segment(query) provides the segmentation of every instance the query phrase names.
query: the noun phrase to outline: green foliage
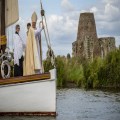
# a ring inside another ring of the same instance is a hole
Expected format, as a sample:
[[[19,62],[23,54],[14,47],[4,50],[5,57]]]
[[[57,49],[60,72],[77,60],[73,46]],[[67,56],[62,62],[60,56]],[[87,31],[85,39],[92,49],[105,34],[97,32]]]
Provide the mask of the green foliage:
[[[57,76],[57,85],[60,87],[65,87],[68,82],[74,82],[78,87],[91,88],[109,87],[120,87],[120,50],[117,50],[110,53],[103,59],[99,58],[99,57],[94,59],[93,62],[84,60],[85,59],[75,58],[70,58],[69,54],[68,53],[67,58],[64,56],[57,56],[56,60]],[[45,70],[47,73],[49,69],[53,68],[50,62],[50,60],[45,60],[44,63]]]
[[[69,53],[67,55],[67,59],[70,59],[71,57]]]
[[[103,86],[110,86],[110,87],[112,86],[116,88],[116,87],[120,87],[120,50],[115,50],[117,51],[114,51],[109,54],[108,55],[103,62],[103,66],[99,69],[98,74],[99,79],[100,81],[100,85]]]
[[[66,59],[63,57],[59,57],[59,55],[56,59],[56,63],[57,75],[57,83],[58,87],[64,87],[66,85],[65,72],[65,68],[64,64],[66,63],[64,63]]]
[[[49,72],[50,69],[53,69],[53,67],[51,63],[51,60],[47,58],[47,59],[43,61],[44,69],[45,72]]]
[[[65,63],[65,57],[56,56],[58,57],[55,59],[55,60],[57,72],[57,86],[60,87],[64,87],[66,84],[65,77],[64,73],[65,75],[65,70],[64,63],[65,65],[64,61]],[[49,72],[50,69],[53,69],[53,67],[51,63],[50,59],[46,59],[44,62],[44,66],[45,72]]]
[[[84,79],[83,68],[81,64],[79,64],[78,60],[73,58],[68,61],[67,62],[65,66],[67,67],[65,67],[66,71],[66,80],[69,81],[76,83],[77,86],[81,86],[82,84],[82,80]]]

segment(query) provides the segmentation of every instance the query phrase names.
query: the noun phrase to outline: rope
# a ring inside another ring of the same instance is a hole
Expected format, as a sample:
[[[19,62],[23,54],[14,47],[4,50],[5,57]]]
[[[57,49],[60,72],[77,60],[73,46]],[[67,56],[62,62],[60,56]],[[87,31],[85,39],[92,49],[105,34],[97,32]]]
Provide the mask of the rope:
[[[46,17],[44,13],[44,11],[42,5],[42,0],[40,0],[41,7],[41,11],[42,23],[43,25],[43,17],[45,20],[45,24],[47,32],[47,35],[45,29],[44,30],[45,37],[47,44],[48,48],[47,57],[50,57],[51,58],[51,62],[54,67],[55,67],[55,58],[54,53],[51,47],[50,38],[48,29]],[[48,37],[48,38],[47,39],[47,37]]]
[[[46,19],[45,15],[44,13],[45,22],[47,31],[49,43],[50,47],[51,47],[50,39],[48,29]]]
[[[46,43],[47,43],[47,47],[49,48],[49,43],[48,43],[48,39],[47,38],[46,32],[44,28],[44,35],[45,35]],[[42,12],[41,12],[41,17],[42,17],[42,23],[44,25],[44,23],[43,23],[43,16],[44,16],[44,13],[42,14]],[[40,4],[41,4],[41,11],[43,10],[43,7],[42,7],[42,0],[40,0]],[[44,11],[43,11],[44,12]]]
[[[9,29],[8,27],[8,32],[7,30],[8,36],[7,34],[8,38],[7,47],[9,47]]]
[[[11,44],[12,42],[11,47],[13,46],[13,41],[12,43],[13,39],[13,24],[11,27],[12,36],[11,37]],[[11,22],[12,20],[13,15],[11,11]],[[12,1],[11,4],[11,9],[13,6],[12,5]],[[9,45],[8,49],[10,47]],[[10,43],[10,38],[9,41]]]
[[[49,44],[47,38],[46,32],[44,28],[44,33],[47,45],[48,49],[49,48]],[[42,17],[42,25],[43,23],[43,15]]]
[[[14,29],[12,25],[12,38],[11,43],[12,41],[12,47],[11,45],[12,49],[12,53],[13,51],[14,48],[13,47],[14,42],[13,41],[14,36],[13,38],[13,31]]]
[[[42,21],[43,24],[43,17],[45,21],[45,25],[47,32],[47,36],[46,33],[45,28],[44,30],[45,36],[47,43],[48,48],[51,48],[50,38],[49,35],[48,28],[46,20],[45,13],[43,9],[42,2],[42,0],[40,0],[41,7],[41,11]]]

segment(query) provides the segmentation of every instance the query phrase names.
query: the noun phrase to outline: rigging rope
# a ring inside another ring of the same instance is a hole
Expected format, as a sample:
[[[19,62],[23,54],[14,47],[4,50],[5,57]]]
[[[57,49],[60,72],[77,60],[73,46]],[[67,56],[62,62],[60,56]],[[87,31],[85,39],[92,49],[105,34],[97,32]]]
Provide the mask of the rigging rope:
[[[48,48],[47,54],[48,55],[46,56],[51,58],[51,62],[54,67],[55,67],[55,58],[54,53],[51,47],[50,38],[48,29],[47,22],[45,14],[45,13],[44,9],[43,11],[42,0],[40,0],[41,7],[41,11],[42,23],[43,25],[43,17],[45,21],[45,27],[46,25],[47,34],[44,28],[44,32],[47,44]]]
[[[49,43],[50,47],[51,47],[50,39],[48,29],[46,19],[45,15],[44,13],[45,22],[47,31]]]
[[[41,7],[41,11],[42,23],[44,26],[43,19],[45,20],[45,24],[47,31],[47,35],[45,29],[44,30],[45,36],[47,43],[48,48],[51,47],[49,34],[46,20],[45,15],[45,11],[43,10],[42,1],[43,0],[40,0]],[[47,38],[47,36],[48,36],[48,37]]]
[[[48,49],[49,48],[49,44],[47,38],[46,32],[44,28],[44,33],[47,45]],[[43,15],[42,18],[42,23],[44,26],[43,19]]]

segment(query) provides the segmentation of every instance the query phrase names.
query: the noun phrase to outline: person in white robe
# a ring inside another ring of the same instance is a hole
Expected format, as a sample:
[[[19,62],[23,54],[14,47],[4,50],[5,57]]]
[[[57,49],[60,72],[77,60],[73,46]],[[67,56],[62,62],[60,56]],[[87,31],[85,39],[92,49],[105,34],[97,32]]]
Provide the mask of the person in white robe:
[[[19,33],[20,31],[20,25],[16,25],[16,30],[14,36],[14,74],[15,78],[17,76],[23,76],[23,62],[24,58],[23,55],[25,47],[25,44],[21,37]]]
[[[34,12],[32,15],[31,19],[32,21],[32,27],[29,28],[27,39],[26,50],[24,65],[24,75],[28,75],[37,74],[43,73],[42,61],[41,54],[41,47],[40,43],[41,37],[41,31],[42,31],[44,27],[40,28],[36,28],[37,16],[38,15]]]

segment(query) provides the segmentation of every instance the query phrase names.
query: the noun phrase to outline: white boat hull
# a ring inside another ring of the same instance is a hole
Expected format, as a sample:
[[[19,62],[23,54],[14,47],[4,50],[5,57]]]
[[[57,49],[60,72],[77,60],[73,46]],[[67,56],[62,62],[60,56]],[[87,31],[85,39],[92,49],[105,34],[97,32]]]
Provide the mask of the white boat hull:
[[[56,70],[54,69],[50,71],[51,78],[48,80],[44,80],[29,82],[14,84],[10,85],[6,85],[0,86],[0,113],[35,113],[52,113],[56,112]]]

